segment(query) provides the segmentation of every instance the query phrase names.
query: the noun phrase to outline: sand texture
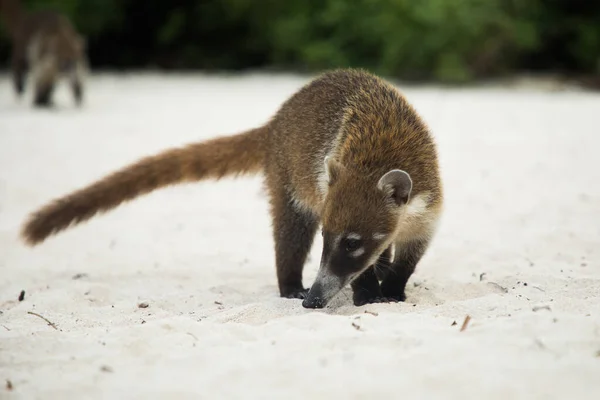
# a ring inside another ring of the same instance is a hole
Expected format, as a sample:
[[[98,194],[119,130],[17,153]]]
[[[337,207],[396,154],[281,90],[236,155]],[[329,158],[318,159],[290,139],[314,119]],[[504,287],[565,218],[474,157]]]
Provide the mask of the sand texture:
[[[18,231],[26,215],[49,200],[72,191],[140,157],[171,147],[243,130],[264,123],[308,77],[255,75],[227,76],[134,74],[118,76],[101,74],[91,77],[88,102],[82,110],[74,108],[66,88],[61,87],[54,112],[33,111],[27,102],[16,103],[6,75],[0,81],[0,399],[503,399],[600,399],[600,95],[570,90],[552,91],[535,87],[454,89],[430,87],[405,87],[404,92],[432,129],[438,141],[446,195],[445,212],[437,236],[409,282],[407,303],[354,307],[347,289],[325,310],[305,310],[298,301],[278,298],[268,205],[260,177],[233,179],[175,187],[151,194],[56,237],[31,250],[18,240]],[[322,242],[319,234],[305,269],[305,285],[310,285],[317,272]],[[471,319],[463,332],[459,331],[467,314]],[[38,313],[56,326],[29,312]]]

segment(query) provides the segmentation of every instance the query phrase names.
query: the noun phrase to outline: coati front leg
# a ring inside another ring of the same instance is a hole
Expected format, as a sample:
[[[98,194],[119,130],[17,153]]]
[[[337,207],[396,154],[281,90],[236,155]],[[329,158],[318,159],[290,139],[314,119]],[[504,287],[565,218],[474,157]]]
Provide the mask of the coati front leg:
[[[381,254],[375,266],[371,266],[352,282],[351,286],[353,290],[353,301],[355,306],[361,306],[367,304],[391,301],[383,296],[380,286],[376,269],[382,265],[389,266],[391,261],[391,247],[389,247]]]
[[[22,57],[18,52],[12,55],[11,65],[14,89],[19,98],[23,95],[25,88],[26,81],[27,63],[24,57]]]
[[[355,306],[360,306],[371,303],[377,302],[381,302],[382,294],[379,282],[375,273],[374,267],[372,265],[351,283],[353,291],[353,301]]]
[[[406,301],[405,288],[408,280],[415,270],[416,266],[424,254],[429,244],[429,240],[415,240],[404,244],[396,246],[396,251],[395,258],[391,266],[391,269],[380,285],[384,297],[398,301]]]
[[[54,91],[56,78],[57,78],[57,70],[53,56],[48,56],[36,61],[36,64],[33,68],[33,75],[35,82],[34,105],[37,107],[52,107],[52,96]]]
[[[303,299],[309,291],[302,285],[302,275],[304,264],[313,242],[318,226],[318,219],[316,215],[302,211],[295,206],[292,198],[283,188],[272,193],[272,209],[277,276],[281,297]]]
[[[54,90],[55,84],[53,80],[45,80],[36,84],[34,101],[34,105],[38,107],[52,107],[52,97]]]

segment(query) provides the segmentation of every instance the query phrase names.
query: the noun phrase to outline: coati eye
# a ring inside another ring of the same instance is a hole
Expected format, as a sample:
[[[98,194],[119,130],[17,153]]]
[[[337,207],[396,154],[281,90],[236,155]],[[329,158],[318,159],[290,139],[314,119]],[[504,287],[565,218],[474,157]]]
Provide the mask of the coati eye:
[[[348,252],[352,252],[356,250],[361,246],[361,242],[360,239],[352,238],[345,238],[343,243],[346,251]]]

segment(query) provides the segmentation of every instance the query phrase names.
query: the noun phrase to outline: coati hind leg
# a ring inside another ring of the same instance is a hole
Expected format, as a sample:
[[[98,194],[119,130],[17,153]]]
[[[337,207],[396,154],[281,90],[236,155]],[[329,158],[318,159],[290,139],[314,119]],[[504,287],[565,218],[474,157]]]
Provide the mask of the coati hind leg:
[[[85,63],[80,61],[75,65],[73,69],[70,73],[70,84],[74,99],[77,105],[81,105],[83,100],[83,94],[84,86],[83,88],[84,76],[86,68]]]
[[[271,191],[271,196],[277,276],[281,297],[304,299],[309,290],[302,285],[302,275],[304,264],[313,242],[318,226],[318,218],[309,212],[301,210],[295,206],[292,198],[286,190],[280,188]]]
[[[81,105],[83,98],[83,87],[82,80],[78,78],[72,77],[71,80],[71,87],[73,95],[74,98],[77,105]]]
[[[429,242],[428,240],[415,240],[404,244],[396,246],[396,251],[395,258],[391,266],[391,270],[383,280],[381,284],[382,293],[384,297],[398,301],[405,301],[406,297],[405,292],[405,288],[408,280],[413,273],[418,263],[427,249]]]
[[[376,265],[375,266],[371,266],[352,282],[351,286],[353,290],[353,299],[354,305],[359,306],[371,303],[377,303],[391,301],[383,296],[378,279],[377,268],[381,268],[383,265],[386,269],[390,265],[391,251],[391,246],[380,255]]]

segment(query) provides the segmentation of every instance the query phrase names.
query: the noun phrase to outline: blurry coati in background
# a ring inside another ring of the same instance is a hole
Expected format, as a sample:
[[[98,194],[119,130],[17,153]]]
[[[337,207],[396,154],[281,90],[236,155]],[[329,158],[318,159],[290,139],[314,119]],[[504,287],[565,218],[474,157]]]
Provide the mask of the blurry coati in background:
[[[40,107],[47,107],[52,105],[52,96],[57,80],[62,76],[69,78],[74,98],[78,105],[83,101],[83,79],[88,67],[87,59],[85,53],[85,40],[75,29],[67,17],[57,12],[48,10],[33,12],[24,11],[20,0],[0,0],[0,13],[5,27],[12,41],[12,48],[11,67],[13,76],[14,88],[20,98],[24,92],[27,72],[30,72],[34,87],[34,105]]]

